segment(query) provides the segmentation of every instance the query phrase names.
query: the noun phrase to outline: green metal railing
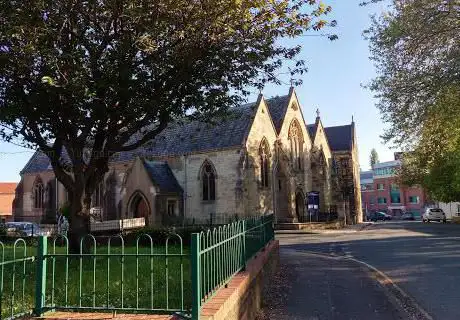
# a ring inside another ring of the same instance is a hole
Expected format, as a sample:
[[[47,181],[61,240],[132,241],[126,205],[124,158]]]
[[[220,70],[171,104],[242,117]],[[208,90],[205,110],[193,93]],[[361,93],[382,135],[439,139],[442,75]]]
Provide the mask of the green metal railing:
[[[205,234],[204,232],[192,234],[191,258],[192,262],[192,319],[199,320],[201,306],[216,293],[218,289],[227,283],[237,273],[244,269],[247,261],[250,259],[270,241],[274,238],[273,215],[266,215],[268,216],[255,217],[243,220],[209,230]]]
[[[137,237],[135,247],[126,248],[124,238],[118,235],[108,238],[107,247],[98,250],[96,238],[90,234],[80,240],[80,252],[76,254],[68,253],[68,238],[53,239],[52,252],[48,252],[45,245],[42,253],[39,249],[38,257],[43,256],[42,271],[45,281],[41,282],[42,277],[37,276],[37,286],[42,294],[37,293],[36,297],[45,297],[49,299],[39,299],[36,306],[36,313],[40,314],[48,310],[83,310],[158,313],[184,313],[190,311],[190,300],[185,300],[185,287],[189,288],[190,279],[184,279],[184,270],[189,263],[189,254],[184,252],[182,238],[177,235],[168,237],[165,244],[160,247],[154,246],[153,238],[146,234]],[[58,241],[64,242],[61,246],[56,245]],[[82,250],[89,245],[90,251]],[[171,240],[175,240],[175,245],[171,245]],[[114,240],[118,242],[117,246],[113,245]],[[184,285],[185,280],[189,286]]]
[[[24,239],[17,239],[9,250],[5,251],[5,244],[0,242],[1,253],[0,274],[0,319],[13,319],[31,314],[33,302],[30,300],[31,295],[29,291],[34,290],[30,288],[29,282],[33,277],[33,272],[35,267],[34,262],[35,257],[28,254],[27,245]]]
[[[203,303],[209,299],[237,273],[245,268],[246,263],[274,237],[273,215],[250,218],[214,228],[204,232],[192,234],[191,248],[184,247],[182,239],[179,235],[171,235],[162,244],[155,244],[151,236],[144,234],[136,238],[134,245],[126,245],[123,237],[118,235],[99,239],[89,234],[81,239],[79,253],[69,253],[69,241],[66,237],[50,238],[44,236],[38,237],[38,247],[28,248],[26,240],[18,239],[11,245],[5,245],[0,241],[1,254],[0,273],[0,319],[14,319],[31,314],[40,315],[49,310],[80,310],[95,311],[178,314],[194,320],[198,320]]]

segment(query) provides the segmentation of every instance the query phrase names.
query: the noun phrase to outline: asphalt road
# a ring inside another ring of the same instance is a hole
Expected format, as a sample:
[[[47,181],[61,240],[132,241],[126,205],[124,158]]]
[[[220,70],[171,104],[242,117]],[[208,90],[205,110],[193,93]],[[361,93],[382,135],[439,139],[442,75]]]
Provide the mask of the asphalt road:
[[[318,234],[278,234],[276,238],[280,240],[282,250],[303,252],[310,251],[335,255],[351,256],[370,264],[386,274],[400,287],[414,298],[421,307],[425,309],[434,319],[447,320],[455,320],[460,319],[460,225],[432,223],[426,224],[419,222],[398,222],[380,222],[368,227],[362,231],[350,233]]]

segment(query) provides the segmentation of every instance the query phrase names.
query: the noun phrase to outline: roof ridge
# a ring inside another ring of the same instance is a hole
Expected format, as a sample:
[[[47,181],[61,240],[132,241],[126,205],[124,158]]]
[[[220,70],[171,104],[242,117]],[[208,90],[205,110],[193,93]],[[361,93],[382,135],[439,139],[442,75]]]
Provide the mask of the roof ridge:
[[[353,125],[349,124],[345,124],[347,125],[342,125],[328,126],[329,127],[324,126],[325,129],[330,128],[346,127],[350,127]]]

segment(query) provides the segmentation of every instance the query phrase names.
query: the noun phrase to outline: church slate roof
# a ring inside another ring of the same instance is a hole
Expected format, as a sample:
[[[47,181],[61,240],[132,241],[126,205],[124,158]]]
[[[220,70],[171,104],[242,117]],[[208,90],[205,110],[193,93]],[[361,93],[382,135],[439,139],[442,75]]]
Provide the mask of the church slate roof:
[[[177,156],[197,152],[201,152],[224,149],[233,147],[242,146],[245,139],[249,132],[254,116],[257,107],[255,101],[235,108],[231,108],[229,114],[222,121],[217,121],[213,124],[199,121],[189,121],[181,124],[175,123],[171,124],[153,140],[148,142],[143,146],[133,151],[117,153],[113,158],[111,162],[122,162],[134,160],[137,156],[144,157],[154,157]],[[41,172],[49,170],[52,170],[49,159],[44,153],[37,151],[22,170],[20,174]]]
[[[344,126],[325,127],[324,130],[326,134],[330,147],[332,151],[348,151],[352,149],[353,134],[352,125],[342,125]]]
[[[288,105],[290,96],[288,95],[284,95],[286,96],[280,96],[276,97],[266,100],[269,110],[271,116],[275,127],[278,133],[280,132],[283,121]]]
[[[23,174],[41,172],[52,170],[49,159],[46,155],[46,154],[40,151],[36,151],[20,173],[21,174]]]
[[[144,166],[150,177],[153,183],[159,187],[162,193],[175,193],[182,194],[183,190],[177,181],[175,177],[167,163],[163,162],[153,161],[143,161]]]
[[[317,127],[316,124],[309,124],[308,126],[307,124],[307,129],[311,139],[313,141],[315,136]]]
[[[120,153],[116,155],[115,161],[128,161],[132,160],[137,156],[149,156],[153,157],[176,156],[198,152],[217,150],[238,146],[242,146],[243,142],[250,130],[256,107],[255,103],[249,103],[231,110],[226,118],[213,124],[196,121],[191,121],[181,124],[171,124],[154,139],[148,142],[143,146],[134,151]]]

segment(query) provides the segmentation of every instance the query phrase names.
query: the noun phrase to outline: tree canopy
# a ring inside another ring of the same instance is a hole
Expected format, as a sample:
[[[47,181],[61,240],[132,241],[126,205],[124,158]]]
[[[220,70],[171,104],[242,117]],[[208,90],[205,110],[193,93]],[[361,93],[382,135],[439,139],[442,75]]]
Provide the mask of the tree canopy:
[[[47,154],[57,177],[69,191],[73,224],[78,216],[87,216],[91,194],[108,169],[108,160],[117,152],[135,149],[159,134],[171,121],[185,116],[204,119],[223,113],[228,107],[240,103],[250,88],[261,88],[267,82],[279,83],[277,72],[284,65],[295,80],[306,70],[305,61],[298,59],[301,46],[287,46],[279,39],[297,37],[310,30],[318,30],[335,23],[324,20],[322,16],[330,12],[331,8],[316,0],[278,1],[265,1],[205,0],[201,1],[163,0],[154,1],[134,0],[65,1],[61,0],[3,0],[0,9],[0,135],[8,141],[38,148]],[[63,149],[69,157],[66,164],[62,159]]]
[[[379,163],[379,157],[377,152],[375,148],[374,148],[371,150],[369,162],[371,168],[373,168],[376,163]]]
[[[407,152],[403,161],[402,178],[408,183],[422,183],[437,200],[460,200],[460,197],[451,195],[459,194],[460,189],[450,192],[450,196],[444,197],[446,193],[440,190],[439,180],[444,179],[444,184],[453,187],[457,185],[452,179],[456,178],[452,169],[457,165],[453,160],[455,155],[460,156],[458,145],[458,128],[460,113],[458,107],[460,100],[460,5],[457,1],[412,0],[408,1],[392,0],[388,12],[373,18],[372,26],[364,33],[370,41],[371,59],[374,61],[378,75],[368,87],[375,92],[383,119],[388,125],[383,137],[386,142],[397,145]]]

